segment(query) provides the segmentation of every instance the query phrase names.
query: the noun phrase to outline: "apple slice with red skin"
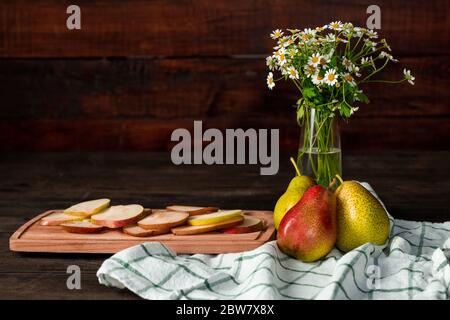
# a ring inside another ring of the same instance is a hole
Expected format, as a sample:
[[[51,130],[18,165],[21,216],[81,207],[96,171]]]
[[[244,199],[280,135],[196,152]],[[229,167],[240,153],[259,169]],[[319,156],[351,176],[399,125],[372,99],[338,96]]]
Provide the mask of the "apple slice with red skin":
[[[203,214],[215,212],[219,210],[218,208],[214,207],[208,207],[188,206],[176,205],[172,205],[166,207],[167,210],[172,211],[185,212],[189,213],[190,216]]]
[[[97,214],[91,216],[91,222],[94,224],[111,228],[120,228],[125,226],[136,222],[144,217],[151,210],[146,210],[140,205],[134,204],[129,205],[122,205],[112,206]]]
[[[124,233],[135,237],[143,237],[154,236],[163,234],[170,233],[170,229],[146,229],[142,228],[136,224],[132,224],[124,227],[122,229]]]
[[[142,220],[138,221],[138,226],[144,229],[159,230],[166,230],[179,225],[185,224],[190,215],[186,212],[170,211],[156,211],[151,214]]]
[[[44,217],[40,220],[40,225],[47,226],[52,226],[61,225],[61,224],[70,222],[75,221],[80,221],[84,218],[78,217],[61,212],[55,212],[53,213],[48,215]]]
[[[194,226],[190,225],[177,227],[171,229],[172,233],[178,236],[187,235],[201,234],[204,233],[218,230],[235,226],[241,224],[243,220],[243,216],[238,216],[225,221],[219,222],[207,225],[200,225]]]
[[[99,232],[104,229],[104,227],[91,223],[89,219],[84,219],[86,220],[68,222],[68,223],[61,224],[61,227],[65,230],[71,233],[77,233],[84,234],[95,233]]]
[[[251,217],[244,217],[244,221],[239,225],[233,227],[227,228],[222,230],[222,233],[231,234],[236,234],[249,233],[263,230],[264,224],[262,220],[257,218]]]

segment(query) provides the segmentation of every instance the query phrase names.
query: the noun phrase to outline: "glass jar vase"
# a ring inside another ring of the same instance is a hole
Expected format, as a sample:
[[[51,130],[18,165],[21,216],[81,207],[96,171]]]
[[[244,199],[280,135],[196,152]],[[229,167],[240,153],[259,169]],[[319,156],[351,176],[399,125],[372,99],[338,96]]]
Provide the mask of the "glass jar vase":
[[[298,152],[297,163],[303,175],[308,175],[315,179],[318,184],[327,187],[337,174],[342,175],[342,166],[340,136],[338,122],[333,113],[327,112],[322,112],[314,108],[305,108],[304,121],[301,130],[299,148]]]

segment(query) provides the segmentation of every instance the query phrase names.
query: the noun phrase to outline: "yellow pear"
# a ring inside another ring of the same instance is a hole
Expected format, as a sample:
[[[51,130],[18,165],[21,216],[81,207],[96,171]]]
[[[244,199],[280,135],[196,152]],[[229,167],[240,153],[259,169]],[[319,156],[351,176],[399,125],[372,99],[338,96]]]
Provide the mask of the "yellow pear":
[[[340,179],[342,183],[336,191],[337,215],[338,230],[336,246],[342,251],[347,252],[365,243],[370,242],[376,245],[383,245],[386,241],[389,235],[390,227],[387,213],[381,203],[365,188],[359,183],[355,181],[343,181]]]
[[[289,158],[294,166],[297,174],[290,182],[285,192],[278,200],[275,206],[273,219],[275,228],[278,229],[280,223],[285,214],[300,200],[306,190],[313,185],[314,185],[314,181],[310,177],[301,175],[299,170],[293,158]]]

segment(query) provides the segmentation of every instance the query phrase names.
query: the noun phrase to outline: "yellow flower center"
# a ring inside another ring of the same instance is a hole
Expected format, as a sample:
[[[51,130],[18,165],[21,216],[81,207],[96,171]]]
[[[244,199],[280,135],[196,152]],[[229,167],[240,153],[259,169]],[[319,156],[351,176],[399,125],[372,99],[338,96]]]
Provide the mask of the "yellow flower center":
[[[349,82],[352,82],[353,81],[353,77],[349,74],[348,74],[344,76],[344,79]]]
[[[327,77],[328,81],[333,81],[335,79],[335,75],[333,73],[329,73]]]
[[[319,58],[317,56],[313,56],[311,60],[313,64],[314,63],[318,63],[319,62]]]

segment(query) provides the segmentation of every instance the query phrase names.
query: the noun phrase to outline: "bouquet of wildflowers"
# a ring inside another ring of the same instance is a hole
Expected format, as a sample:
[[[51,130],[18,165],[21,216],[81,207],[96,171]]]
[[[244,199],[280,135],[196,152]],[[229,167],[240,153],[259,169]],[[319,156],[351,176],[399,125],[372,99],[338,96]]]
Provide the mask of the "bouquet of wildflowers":
[[[301,96],[296,103],[297,111],[297,122],[306,129],[313,128],[315,133],[305,133],[303,146],[299,151],[299,159],[314,148],[314,152],[319,154],[329,152],[332,142],[330,137],[332,128],[331,119],[337,114],[346,119],[350,118],[358,109],[356,102],[368,103],[369,99],[360,87],[362,84],[374,82],[399,83],[406,81],[413,85],[415,79],[408,70],[404,68],[402,79],[393,81],[375,79],[374,76],[384,69],[390,62],[398,62],[391,53],[391,48],[385,39],[378,40],[378,33],[369,29],[354,26],[350,23],[343,23],[336,21],[314,29],[295,30],[289,29],[284,31],[277,29],[270,36],[277,41],[273,54],[266,59],[270,71],[267,78],[268,89],[273,89],[276,82],[282,79],[291,80],[299,91]],[[314,175],[324,183],[341,170],[325,158],[319,163],[310,163]],[[314,110],[315,120],[311,119],[311,110]]]

